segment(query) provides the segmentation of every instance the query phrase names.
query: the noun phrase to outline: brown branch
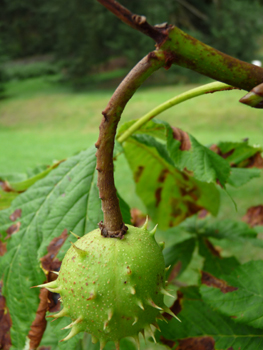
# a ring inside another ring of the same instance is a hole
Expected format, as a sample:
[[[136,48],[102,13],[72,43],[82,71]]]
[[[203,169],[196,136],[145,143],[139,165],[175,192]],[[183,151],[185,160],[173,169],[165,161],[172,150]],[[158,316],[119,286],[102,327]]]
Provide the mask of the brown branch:
[[[118,123],[123,110],[129,100],[144,81],[156,70],[165,64],[164,56],[162,52],[151,52],[138,63],[130,72],[115,91],[106,108],[102,113],[103,117],[100,127],[100,131],[99,138],[95,146],[98,149],[96,154],[97,158],[98,182],[99,193],[102,201],[102,208],[104,216],[104,223],[99,224],[103,236],[108,237],[122,237],[125,233],[127,229],[124,225],[114,182],[113,169],[113,158],[114,140]]]
[[[162,43],[167,37],[167,30],[170,26],[165,23],[161,25],[152,26],[147,22],[146,17],[134,14],[126,8],[121,5],[115,0],[96,0],[100,3],[125,23],[135,29],[140,31],[146,35],[152,38],[158,45]]]
[[[263,79],[263,68],[251,64],[240,60],[225,54],[205,44],[185,33],[175,26],[170,25],[152,26],[147,23],[145,17],[133,15],[130,11],[120,5],[117,1],[111,0],[97,0],[110,10],[119,18],[132,27],[151,37],[156,41],[158,49],[161,49],[166,56],[166,63],[165,68],[167,69],[174,64],[187,68],[216,80],[223,82],[241,89],[249,91],[256,86],[262,83]],[[248,95],[242,102],[248,101],[249,105],[251,100],[252,106],[257,108],[263,108],[263,102],[257,102],[255,97],[252,92],[252,95]],[[253,106],[254,101],[257,105]],[[182,0],[178,1],[182,3]]]

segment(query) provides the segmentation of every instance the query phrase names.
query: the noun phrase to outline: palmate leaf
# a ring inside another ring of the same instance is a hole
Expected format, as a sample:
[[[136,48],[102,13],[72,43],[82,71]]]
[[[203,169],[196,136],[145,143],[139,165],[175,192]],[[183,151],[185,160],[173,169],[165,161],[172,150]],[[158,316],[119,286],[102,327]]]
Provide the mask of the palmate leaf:
[[[191,238],[181,242],[164,249],[163,254],[165,259],[165,263],[167,267],[171,265],[173,266],[174,265],[179,264],[178,269],[178,276],[186,269],[190,262],[196,245],[196,240],[195,238]],[[173,270],[171,269],[170,268],[169,272]]]
[[[8,191],[18,192],[22,192],[26,190],[36,182],[46,176],[63,161],[58,161],[49,166],[40,166],[33,169],[30,169],[27,174],[13,174],[1,175],[0,173],[0,181],[3,180],[5,184],[2,184],[3,189],[7,190]]]
[[[228,182],[231,186],[238,187],[246,183],[252,179],[260,176],[260,170],[256,169],[238,168],[229,168],[233,164],[238,164],[261,151],[261,148],[248,145],[248,142],[221,142],[218,146],[219,154],[215,153],[207,147],[199,143],[192,135],[184,133],[184,137],[190,139],[183,142],[190,143],[191,148],[187,150],[181,150],[181,142],[174,138],[173,130],[169,124],[155,118],[142,126],[132,134],[134,135],[147,134],[165,141],[167,145],[167,153],[174,166],[181,170],[188,169],[197,180],[205,182],[215,182],[218,180],[223,187]],[[119,130],[118,137],[133,125],[136,120],[125,123]],[[226,159],[220,156],[222,152],[226,153],[231,152]]]
[[[242,162],[243,162],[257,153],[262,151],[261,147],[254,146],[250,146],[247,141],[243,141],[245,142],[221,142],[217,145],[220,151],[225,157],[226,161],[228,161],[230,165],[231,164],[238,165]]]
[[[80,333],[75,336],[67,341],[65,342],[60,342],[60,340],[67,336],[69,332],[67,331],[69,330],[62,329],[72,322],[70,318],[64,317],[55,321],[50,325],[49,332],[54,335],[57,340],[58,338],[57,349],[58,350],[76,350],[78,349],[78,345],[80,342],[81,337],[82,339],[83,334]]]
[[[47,322],[47,326],[45,332],[38,349],[59,350],[83,350],[83,346],[80,346],[82,342],[83,333],[78,334],[72,338],[65,342],[60,341],[69,334],[68,330],[62,329],[67,326],[71,321],[71,319],[67,317],[63,317],[58,319],[53,322],[48,319]],[[89,350],[96,350],[90,347]]]
[[[167,147],[170,155],[173,160],[176,167],[182,171],[185,167],[189,171],[193,172],[194,177],[200,181],[211,182],[215,182],[218,180],[223,187],[224,187],[230,174],[230,166],[225,160],[215,153],[208,148],[200,144],[193,136],[189,135],[191,144],[190,150],[181,151],[180,148],[181,143],[174,139],[172,130],[167,124]]]
[[[46,252],[46,247],[53,238],[59,236],[64,229],[66,228],[78,235],[81,236],[99,227],[97,223],[103,219],[101,208],[101,203],[99,196],[97,185],[96,159],[94,150],[91,149],[87,156],[83,155],[83,161],[74,168],[76,172],[75,176],[68,175],[68,184],[65,190],[60,193],[55,199],[54,197],[52,206],[47,214],[42,230],[43,234],[42,242],[38,251],[38,258],[42,257]],[[70,240],[67,240],[60,250],[58,257],[62,259],[65,253],[68,249],[70,245]]]
[[[177,314],[182,322],[180,323],[174,319],[170,320],[167,325],[163,322],[159,323],[161,330],[161,337],[165,339],[173,341],[175,346],[179,343],[188,343],[193,344],[195,340],[203,340],[203,345],[208,343],[211,347],[202,347],[202,349],[206,348],[213,349],[227,350],[231,349],[238,350],[261,350],[263,347],[263,334],[261,329],[257,329],[249,326],[236,323],[231,317],[221,315],[212,309],[202,300],[197,287],[189,287],[180,289],[178,304],[181,311]],[[188,347],[190,348],[196,349],[198,347]],[[187,347],[182,347],[183,349],[187,349]]]
[[[154,118],[154,119],[149,121],[145,124],[144,124],[137,130],[133,133],[133,135],[138,134],[146,134],[157,138],[162,140],[166,140],[167,128],[167,123],[157,119],[158,118]],[[127,130],[134,124],[139,120],[137,119],[126,122],[118,129],[118,132],[117,139]]]
[[[12,192],[7,192],[2,190],[0,186],[0,210],[2,210],[8,208],[11,204],[12,201],[17,197],[18,193]]]
[[[228,184],[234,187],[239,187],[245,184],[254,178],[260,177],[261,175],[261,171],[260,169],[252,168],[231,168],[231,172],[229,177],[228,180]]]
[[[180,225],[182,229],[189,233],[195,234],[201,237],[210,237],[218,239],[226,239],[237,242],[237,241],[242,242],[249,241],[257,245],[261,245],[261,241],[257,239],[257,234],[256,230],[244,222],[227,219],[218,221],[211,222],[207,219],[199,220],[196,215],[191,218],[189,218]]]
[[[201,292],[203,299],[210,305],[221,313],[234,317],[236,322],[240,322],[259,328],[263,328],[263,282],[263,261],[251,261],[238,267],[230,274],[221,277],[219,278],[228,285],[236,289],[227,293],[223,293],[220,289],[212,286],[202,285]]]
[[[46,248],[54,236],[59,236],[64,229],[77,232],[80,236],[97,227],[97,223],[102,219],[102,215],[96,182],[96,173],[95,169],[96,163],[95,150],[92,148],[68,159],[46,177],[38,182],[16,198],[12,204],[10,212],[21,209],[23,214],[16,220],[21,222],[20,230],[12,235],[8,243],[8,250],[0,264],[2,276],[5,267],[4,278],[4,294],[7,299],[7,305],[11,315],[13,326],[11,332],[14,349],[24,349],[25,339],[35,315],[39,301],[38,297],[39,289],[30,289],[30,287],[43,283],[45,278],[40,266],[39,258],[46,253]],[[7,214],[5,210],[3,223],[6,228]],[[10,225],[14,223],[10,219]]]
[[[164,144],[158,141],[151,136],[143,134],[144,135],[136,135],[130,138],[125,142],[124,147],[125,155],[133,172],[136,185],[136,191],[146,206],[149,214],[156,223],[158,223],[160,228],[163,229],[177,225],[187,217],[192,215],[203,207],[216,215],[219,207],[219,193],[214,184],[208,184],[197,180],[178,170],[174,167]]]
[[[206,239],[199,237],[198,241],[199,247],[199,253],[203,258],[204,256],[204,263],[202,269],[204,271],[214,275],[214,276],[218,277],[222,275],[223,274],[228,274],[230,273],[236,268],[240,265],[238,261],[235,257],[232,257],[222,258],[219,253],[214,247],[210,241]]]
[[[69,330],[63,330],[71,321],[68,317],[63,317],[53,322],[48,321],[47,330],[47,334],[45,334],[40,345],[44,348],[42,349],[47,349],[52,348],[49,350],[100,350],[100,344],[98,341],[96,344],[92,343],[92,338],[90,334],[86,333],[80,333],[72,338],[65,342],[61,342],[59,341],[69,334]],[[120,342],[120,350],[137,350],[137,347],[134,341],[131,340],[131,338],[123,338]],[[104,350],[116,350],[115,344],[112,340],[105,345]]]

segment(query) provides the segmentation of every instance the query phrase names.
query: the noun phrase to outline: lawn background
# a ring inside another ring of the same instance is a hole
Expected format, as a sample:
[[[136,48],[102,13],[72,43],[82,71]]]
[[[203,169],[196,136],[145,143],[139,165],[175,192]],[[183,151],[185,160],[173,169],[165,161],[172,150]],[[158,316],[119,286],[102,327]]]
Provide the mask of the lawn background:
[[[105,107],[115,89],[102,87],[79,92],[73,91],[69,85],[58,83],[56,77],[40,77],[19,81],[11,81],[6,84],[6,97],[0,101],[0,174],[15,173],[22,173],[36,166],[45,164],[49,165],[55,160],[64,159],[94,144],[98,136],[98,127],[102,117],[101,112]],[[174,107],[160,115],[159,118],[194,135],[202,143],[208,145],[222,141],[240,141],[248,137],[250,144],[263,144],[263,117],[262,110],[253,109],[237,102],[246,92],[235,90],[215,93],[199,97]],[[164,86],[145,86],[138,90],[125,109],[121,123],[129,120],[138,118],[159,104],[198,85],[176,85],[176,80],[174,85]],[[222,204],[218,218],[241,218],[249,206],[263,204],[263,187],[261,178],[254,180],[238,189],[228,188],[236,203],[239,211],[235,211],[233,204],[225,192],[221,190]],[[143,210],[143,205],[134,194],[134,188],[128,167],[122,156],[116,164],[116,181],[118,189],[131,206],[136,206]]]

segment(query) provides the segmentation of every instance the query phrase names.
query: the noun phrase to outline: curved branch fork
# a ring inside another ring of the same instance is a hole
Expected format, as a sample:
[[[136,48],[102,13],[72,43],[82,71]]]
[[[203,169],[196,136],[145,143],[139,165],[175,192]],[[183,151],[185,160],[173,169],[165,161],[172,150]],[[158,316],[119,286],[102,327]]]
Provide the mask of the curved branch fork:
[[[165,65],[165,59],[162,51],[155,51],[150,53],[139,62],[130,72],[115,91],[103,113],[103,118],[100,127],[99,138],[95,145],[97,149],[96,155],[97,157],[98,185],[100,198],[102,201],[102,208],[104,216],[104,223],[99,223],[102,235],[106,237],[117,237],[122,238],[127,229],[123,222],[118,199],[114,182],[113,152],[114,146],[114,142],[117,126],[125,106],[129,100],[144,81],[156,70]]]
[[[167,22],[160,25],[154,26],[150,25],[147,21],[145,16],[141,16],[133,13],[129,10],[114,0],[96,0],[100,3],[126,24],[135,29],[152,38],[156,43],[158,47],[166,40],[168,32],[167,31],[168,28],[172,27],[171,25],[167,25]]]

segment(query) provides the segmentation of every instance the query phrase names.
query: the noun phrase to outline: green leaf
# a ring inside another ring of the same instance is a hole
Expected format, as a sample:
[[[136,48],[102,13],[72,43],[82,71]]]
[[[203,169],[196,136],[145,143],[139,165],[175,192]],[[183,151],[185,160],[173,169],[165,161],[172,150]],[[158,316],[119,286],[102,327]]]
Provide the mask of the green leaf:
[[[258,242],[257,238],[257,234],[256,230],[252,228],[247,224],[243,222],[239,221],[235,221],[227,219],[213,222],[209,222],[209,220],[200,220],[195,216],[182,223],[180,226],[186,231],[190,233],[196,234],[203,237],[212,237],[218,239],[227,239],[233,241],[245,242],[246,240]]]
[[[155,119],[149,121],[145,124],[144,124],[137,130],[132,134],[133,136],[136,134],[145,134],[149,135],[153,137],[156,137],[163,140],[166,140],[166,127],[167,129],[166,123],[156,118],[153,118]],[[136,122],[139,120],[137,119],[124,123],[119,129],[118,132],[117,139]]]
[[[10,312],[12,320],[12,327],[11,331],[13,346],[19,349],[23,349],[26,335],[35,316],[39,301],[39,289],[29,289],[33,286],[43,283],[45,278],[40,266],[39,258],[46,253],[48,245],[53,238],[60,235],[64,229],[75,232],[81,236],[96,227],[102,216],[96,183],[96,173],[95,169],[96,163],[95,150],[92,148],[68,159],[43,179],[37,182],[26,191],[15,199],[10,209],[11,213],[16,209],[22,209],[22,216],[18,219],[21,224],[19,231],[13,234],[8,241],[9,264],[4,263],[0,272],[1,276],[4,268],[4,294],[7,299],[7,306]],[[0,211],[0,223],[2,214]],[[10,225],[14,223],[10,219]],[[4,214],[6,219],[6,210]]]
[[[189,171],[193,172],[194,177],[200,181],[207,182],[216,182],[218,179],[220,183],[224,188],[230,174],[230,167],[228,162],[208,148],[200,144],[193,136],[189,135],[191,143],[191,149],[182,151],[179,147],[181,143],[173,138],[173,133],[171,128],[167,126],[168,135],[167,138],[167,145],[170,156],[174,162],[175,166],[179,169],[182,170],[186,168]]]
[[[16,182],[20,182],[26,180],[28,177],[29,176],[25,173],[0,173],[0,181]]]
[[[62,317],[53,322],[50,328],[50,331],[52,331],[55,338],[59,340],[57,347],[60,350],[74,350],[76,349],[78,344],[83,336],[83,332],[78,334],[72,338],[64,342],[65,341],[62,342],[60,341],[68,335],[70,331],[68,330],[64,330],[63,328],[70,324],[72,321],[70,318],[66,317]]]
[[[6,208],[10,207],[11,204],[13,200],[17,197],[18,193],[12,192],[6,192],[2,190],[1,185],[0,188],[0,210],[6,209]]]
[[[66,181],[66,187],[62,186],[59,192],[52,199],[53,203],[48,214],[45,219],[42,230],[43,236],[41,244],[38,253],[39,258],[46,254],[46,248],[51,240],[61,234],[65,228],[69,231],[71,231],[80,236],[81,236],[99,227],[98,224],[103,218],[101,207],[101,203],[97,186],[97,177],[95,152],[92,148],[87,151],[82,153],[79,164],[76,164],[72,170],[70,175],[65,177],[62,181]],[[58,256],[61,260],[63,258],[70,245],[70,240],[68,239],[61,248]]]
[[[238,267],[230,275],[221,276],[221,279],[229,285],[236,288],[236,290],[227,293],[223,293],[219,288],[215,288],[211,286],[202,285],[201,292],[204,300],[215,309],[224,314],[229,316],[234,317],[235,321],[245,323],[248,325],[259,328],[263,328],[263,310],[262,306],[263,302],[263,261],[251,261]]]
[[[173,319],[168,322],[168,325],[163,322],[159,323],[161,330],[161,336],[166,339],[173,340],[177,346],[179,340],[189,340],[193,337],[199,339],[204,336],[204,342],[210,338],[211,344],[215,343],[214,349],[227,350],[232,349],[236,350],[240,349],[245,350],[254,350],[263,348],[263,334],[261,329],[257,329],[245,325],[237,324],[231,317],[223,316],[212,309],[202,300],[197,287],[190,287],[188,288],[181,288],[179,296],[179,306],[181,310],[178,315],[178,316],[182,322],[180,324],[177,320]]]
[[[246,160],[254,155],[258,152],[262,152],[262,150],[260,147],[256,147],[248,145],[248,141],[243,141],[245,142],[221,142],[217,145],[224,156],[225,154],[225,159],[232,165],[238,165],[242,162]]]
[[[136,191],[138,195],[142,200],[147,208],[149,214],[154,221],[158,223],[160,228],[163,229],[177,225],[187,217],[192,215],[203,207],[215,214],[217,213],[219,202],[219,193],[214,184],[203,183],[196,180],[185,173],[177,170],[171,163],[165,145],[148,135],[136,135],[136,138],[132,137],[127,140],[124,145],[125,155],[133,172],[134,178],[136,185]]]
[[[217,277],[221,276],[223,274],[228,274],[230,273],[236,268],[240,265],[238,261],[235,257],[222,258],[217,250],[213,247],[212,243],[208,240],[207,239],[199,238],[198,242],[199,246],[199,254],[204,257],[204,262],[202,270],[211,274],[212,274]]]
[[[119,203],[123,219],[124,223],[127,224],[131,224],[131,214],[129,205],[125,202],[118,192],[117,191],[118,200],[119,198]]]
[[[144,145],[147,147],[155,148],[159,155],[161,157],[169,164],[173,166],[173,162],[171,158],[170,157],[165,144],[158,141],[158,140],[151,136],[146,134],[143,134],[139,135],[134,135],[132,138],[139,143],[143,144]]]
[[[261,171],[260,169],[252,168],[231,168],[231,172],[229,177],[228,180],[228,184],[229,184],[234,187],[239,187],[245,184],[251,180],[252,179],[258,177],[260,177],[261,173]]]
[[[10,225],[12,223],[10,219],[10,215],[12,214],[12,208],[8,207],[10,208],[5,208],[5,209],[0,211],[0,228],[1,238],[5,238],[7,234],[6,231]]]
[[[186,240],[185,240],[170,247],[164,249],[163,253],[165,260],[165,265],[168,266],[172,265],[180,264],[179,276],[185,269],[186,269],[190,262],[196,245],[196,240],[195,238],[191,238]]]
[[[55,168],[62,162],[58,161],[50,166],[49,167],[45,166],[38,167],[29,171],[27,175],[26,173],[24,177],[21,181],[12,181],[12,179],[16,178],[18,179],[22,174],[7,175],[3,175],[5,181],[6,179],[7,183],[7,186],[14,192],[22,192],[26,190],[31,186],[37,181],[45,177],[46,176]],[[2,179],[1,175],[0,176]]]

